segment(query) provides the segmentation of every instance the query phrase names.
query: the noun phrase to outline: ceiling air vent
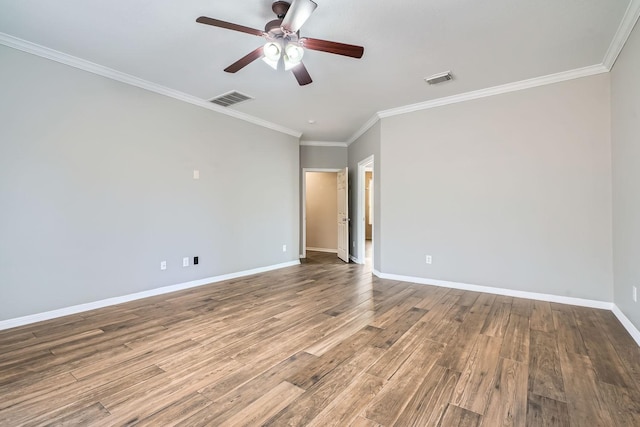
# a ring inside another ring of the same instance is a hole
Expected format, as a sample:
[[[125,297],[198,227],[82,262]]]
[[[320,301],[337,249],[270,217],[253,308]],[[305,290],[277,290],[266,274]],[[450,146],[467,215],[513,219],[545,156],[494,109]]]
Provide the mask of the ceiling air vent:
[[[237,91],[232,91],[216,97],[209,100],[209,101],[220,106],[227,107],[247,100],[254,99],[253,97],[243,94]]]
[[[447,72],[439,73],[425,78],[425,80],[428,84],[432,85],[440,83],[447,81],[452,80],[452,76],[450,72],[448,70]]]

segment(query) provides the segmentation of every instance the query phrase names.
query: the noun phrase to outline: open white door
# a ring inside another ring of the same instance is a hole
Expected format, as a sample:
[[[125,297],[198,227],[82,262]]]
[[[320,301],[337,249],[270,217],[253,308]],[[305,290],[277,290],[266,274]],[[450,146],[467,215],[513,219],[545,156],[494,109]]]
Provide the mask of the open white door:
[[[349,263],[349,234],[348,189],[348,168],[345,168],[337,173],[337,202],[338,210],[337,214],[338,228],[338,257],[345,262]]]

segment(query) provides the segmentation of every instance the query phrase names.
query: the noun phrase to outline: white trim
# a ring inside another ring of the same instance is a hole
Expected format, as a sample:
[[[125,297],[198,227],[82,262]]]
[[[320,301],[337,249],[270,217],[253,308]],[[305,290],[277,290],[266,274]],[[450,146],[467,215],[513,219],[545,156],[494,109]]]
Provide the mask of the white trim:
[[[464,102],[476,99],[542,86],[574,79],[608,72],[609,71],[604,65],[601,64],[534,78],[492,87],[427,101],[382,111],[377,113],[378,117],[383,118],[456,103]]]
[[[364,262],[360,261],[360,260],[352,255],[350,255],[350,260],[355,263],[358,264],[364,264]]]
[[[449,288],[508,296],[551,302],[594,308],[612,310],[614,303],[601,301],[539,293],[507,289],[455,282],[393,274],[382,273],[374,269],[373,274],[380,278],[420,284],[439,286]]]
[[[349,138],[346,143],[347,145],[348,146],[356,140],[372,127],[378,122],[380,118],[378,114],[374,114],[368,121]]]
[[[306,247],[306,251],[312,251],[328,253],[337,253],[337,249],[324,248],[310,247]]]
[[[303,172],[319,172],[336,173],[342,171],[342,169],[338,168],[303,168]]]
[[[76,57],[33,43],[0,32],[0,44],[73,67],[117,81],[144,89],[223,114],[269,129],[299,138],[303,136],[301,132],[234,110],[218,106],[206,100],[175,90],[159,85],[137,77]]]
[[[640,16],[640,0],[631,0],[620,24],[603,60],[603,65],[609,70],[611,70],[623,48]]]
[[[309,146],[330,147],[341,147],[346,148],[348,143],[344,142],[320,141],[300,141],[300,146]]]
[[[640,346],[640,332],[633,324],[624,314],[617,305],[613,304],[612,312],[629,333],[636,343]]]
[[[297,260],[233,273],[231,273],[192,281],[179,284],[162,287],[140,292],[72,306],[36,314],[0,321],[0,330],[3,330],[60,317],[128,302],[140,299],[164,294],[232,279],[256,274],[292,266],[299,265],[300,261]]]

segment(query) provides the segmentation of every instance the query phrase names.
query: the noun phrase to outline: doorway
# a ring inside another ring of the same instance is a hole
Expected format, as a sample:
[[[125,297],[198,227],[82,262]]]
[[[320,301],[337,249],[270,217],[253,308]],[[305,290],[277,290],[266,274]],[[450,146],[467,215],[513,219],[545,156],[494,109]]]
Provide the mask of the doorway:
[[[358,199],[357,203],[358,219],[358,224],[356,236],[357,246],[357,255],[358,263],[365,264],[373,269],[374,236],[374,223],[375,219],[374,214],[374,156],[370,156],[359,162],[358,163]]]
[[[302,183],[302,239],[301,258],[307,258],[306,250],[338,254],[338,225],[336,221],[338,214],[337,193],[338,195],[337,183],[338,173],[342,169],[331,169],[303,168]]]
[[[371,265],[372,258],[373,232],[373,168],[369,166],[365,168],[365,178],[364,182],[365,186],[365,201],[364,205],[365,219],[365,264]]]

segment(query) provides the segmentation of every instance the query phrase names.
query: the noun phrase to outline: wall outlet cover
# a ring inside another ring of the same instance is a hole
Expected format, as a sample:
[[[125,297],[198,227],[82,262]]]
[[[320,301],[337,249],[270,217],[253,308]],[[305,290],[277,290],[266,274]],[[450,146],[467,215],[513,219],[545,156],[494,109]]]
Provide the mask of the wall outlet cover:
[[[432,256],[430,255],[426,255],[426,264],[432,264]]]
[[[199,263],[199,257],[197,256],[195,256],[193,260],[193,264],[196,265],[200,264]]]
[[[162,270],[166,270],[167,266],[167,265],[166,261],[162,261],[160,264],[160,269]]]
[[[285,243],[282,247],[282,251],[285,252],[286,252],[287,248],[286,244]]]
[[[189,259],[188,257],[184,257],[183,260],[183,267],[188,267],[189,265]]]

